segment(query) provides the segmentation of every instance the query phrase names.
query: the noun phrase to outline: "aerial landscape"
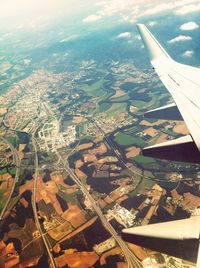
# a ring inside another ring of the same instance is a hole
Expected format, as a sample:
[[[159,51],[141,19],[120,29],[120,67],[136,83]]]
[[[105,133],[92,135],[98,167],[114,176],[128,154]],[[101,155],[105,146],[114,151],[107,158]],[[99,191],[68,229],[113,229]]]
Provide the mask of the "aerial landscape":
[[[125,228],[187,218],[193,215],[200,215],[200,166],[196,164],[167,161],[143,156],[141,152],[142,148],[183,136],[189,133],[184,122],[144,118],[144,112],[172,102],[172,98],[160,81],[149,63],[147,53],[136,28],[136,23],[145,23],[176,61],[200,67],[200,33],[199,0],[160,1],[96,0],[77,1],[76,5],[71,1],[51,1],[43,0],[39,7],[32,0],[28,5],[25,0],[16,0],[16,8],[10,0],[3,4],[0,13],[0,21],[5,26],[0,29],[0,213],[0,268],[19,267],[54,267],[87,268],[114,267],[118,268],[135,267],[195,267],[196,260],[192,251],[188,260],[182,256],[177,257],[138,245],[137,241],[125,241],[122,231]]]

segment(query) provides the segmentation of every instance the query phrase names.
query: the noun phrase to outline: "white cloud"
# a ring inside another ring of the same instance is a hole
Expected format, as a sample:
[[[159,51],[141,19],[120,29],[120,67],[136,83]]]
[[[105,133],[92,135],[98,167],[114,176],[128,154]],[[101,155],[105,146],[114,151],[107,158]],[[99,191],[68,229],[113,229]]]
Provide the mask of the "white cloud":
[[[200,0],[181,0],[177,1],[168,1],[167,3],[155,4],[153,1],[151,5],[147,6],[146,11],[144,7],[143,9],[144,11],[140,13],[139,17],[154,15],[167,11],[173,11],[177,9],[178,8],[180,8],[189,4],[191,4],[191,2],[197,2]]]
[[[76,34],[74,34],[72,35],[67,37],[59,41],[60,43],[65,42],[71,41],[76,39],[80,36]]]
[[[191,5],[196,7],[196,11],[200,10],[199,9],[199,0],[182,0],[176,1],[170,0],[172,1],[167,1],[164,3],[160,3],[160,1],[154,1],[148,2],[141,1],[141,4],[139,5],[139,9],[131,13],[130,11],[129,20],[130,22],[133,21],[137,20],[139,18],[148,16],[157,15],[164,12],[168,12],[170,11],[175,13],[179,15],[181,15],[181,10],[183,9],[184,12],[192,12],[193,7],[191,7]]]
[[[96,6],[102,6],[106,4],[108,2],[104,1],[99,1],[101,2],[98,2],[97,1]]]
[[[189,50],[185,51],[182,55],[185,57],[192,57],[194,53],[194,51],[192,50]]]
[[[183,6],[175,11],[176,14],[179,15],[185,15],[191,13],[197,12],[200,11],[200,3],[196,3],[198,4],[194,4]]]
[[[151,7],[147,8],[143,13],[142,12],[140,16],[145,16],[154,15],[165,11],[170,10],[173,8],[173,4],[171,3],[163,3],[161,4],[153,6],[155,7]]]
[[[182,30],[193,30],[199,28],[199,25],[197,23],[193,22],[188,22],[183,24],[180,26],[181,31]]]
[[[99,15],[91,14],[93,15],[90,15],[87,17],[83,19],[83,23],[84,22],[88,23],[97,21],[101,19],[103,17]]]
[[[6,31],[11,29],[24,30],[28,30],[30,29],[36,31],[53,24],[55,20],[64,16],[65,17],[70,20],[74,13],[81,12],[82,9],[88,5],[86,3],[93,0],[84,0],[86,1],[77,0],[75,5],[73,0],[43,0],[39,1],[31,0],[0,0],[0,18],[4,22],[1,26],[1,30]]]
[[[7,0],[5,1],[1,1],[0,17],[4,18],[7,17],[14,17],[25,16],[26,18],[30,18],[30,15],[33,19],[37,13],[37,16],[58,16],[64,13],[66,14],[69,13],[80,5],[79,3],[75,8],[73,4],[73,0],[64,1],[66,0],[56,0],[58,1],[50,0],[43,0],[38,3],[34,0],[14,0],[16,1],[11,0]]]
[[[176,1],[172,0],[164,1],[164,3],[158,0],[114,0],[104,1],[106,0],[99,1],[97,1],[96,6],[99,10],[94,14],[87,17],[82,21],[90,22],[97,21],[97,20],[116,15],[123,21],[134,23],[140,18],[159,14],[165,12],[173,12],[179,14],[185,10],[188,10],[190,13],[193,5],[198,8],[199,4],[199,0],[178,0]],[[154,26],[157,21],[150,21],[148,26]],[[180,10],[185,9],[182,11]]]
[[[139,34],[134,37],[138,40],[141,40],[141,36]]]
[[[120,12],[127,11],[129,7],[129,9],[134,7],[135,8],[137,2],[139,2],[139,0],[111,0],[109,1],[101,1],[96,3],[96,6],[100,7],[100,10],[95,14],[90,15],[84,19],[83,18],[83,22],[93,22],[105,17],[109,17],[117,13],[120,13],[121,16],[123,14]]]
[[[153,26],[157,25],[158,22],[156,21],[151,21],[147,24],[152,27]]]
[[[121,33],[116,37],[122,39],[127,39],[131,37],[131,33],[129,32],[122,32],[124,33]]]
[[[189,36],[180,35],[168,41],[168,43],[175,43],[181,41],[185,41],[193,39]]]

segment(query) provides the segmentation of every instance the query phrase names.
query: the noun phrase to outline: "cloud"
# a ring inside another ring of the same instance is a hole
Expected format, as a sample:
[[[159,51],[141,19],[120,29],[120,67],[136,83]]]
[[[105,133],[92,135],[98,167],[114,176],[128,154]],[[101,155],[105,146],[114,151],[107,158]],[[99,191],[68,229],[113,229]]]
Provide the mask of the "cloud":
[[[188,22],[183,24],[180,26],[181,31],[182,30],[193,30],[199,28],[199,25],[197,23],[193,22]]]
[[[200,11],[200,3],[196,3],[198,4],[194,4],[183,6],[175,11],[176,14],[179,15],[185,15],[191,13],[197,12]]]
[[[129,18],[129,22],[137,20],[139,18],[155,15],[162,14],[165,12],[173,12],[178,15],[181,15],[182,12],[190,12],[194,9],[193,6],[197,7],[196,9],[197,12],[199,9],[199,0],[184,0],[174,1],[170,0],[172,1],[167,1],[164,3],[160,3],[160,1],[141,1],[141,2],[138,9],[133,12],[130,12]]]
[[[192,57],[194,53],[194,51],[192,50],[189,50],[185,51],[182,55],[185,57]]]
[[[70,20],[73,16],[75,14],[82,12],[83,8],[88,7],[87,3],[93,0],[83,0],[85,1],[77,0],[75,5],[73,0],[43,0],[39,1],[31,0],[8,0],[4,1],[0,0],[0,20],[2,21],[1,26],[1,30],[6,31],[11,29],[24,30],[29,30],[29,28],[33,29],[34,31],[41,30],[41,27],[47,27],[52,24],[59,19],[59,20],[64,17]]]
[[[90,15],[83,19],[83,23],[84,22],[88,23],[97,21],[101,19],[103,17],[99,15],[91,14],[93,15]]]
[[[156,21],[151,21],[147,24],[152,27],[152,26],[157,25],[158,22]]]
[[[143,9],[144,11],[139,15],[140,17],[154,15],[165,12],[166,11],[173,11],[177,9],[177,8],[181,8],[188,5],[189,4],[191,4],[191,2],[197,2],[200,0],[181,0],[177,1],[169,1],[166,3],[156,4],[152,2],[152,5],[147,6],[146,11],[145,8]]]
[[[134,37],[138,40],[141,40],[141,36],[139,34]]]
[[[116,37],[122,39],[127,39],[131,37],[131,33],[129,32],[122,32],[124,33],[121,33]]]
[[[189,36],[180,35],[168,41],[168,43],[176,43],[177,42],[190,40],[193,39]]]
[[[111,0],[107,1],[103,0],[96,1],[96,6],[98,11],[94,14],[87,17],[82,21],[87,22],[91,22],[95,21],[116,15],[118,16],[118,19],[131,23],[135,22],[139,19],[145,17],[154,15],[163,14],[163,12],[173,12],[179,15],[186,10],[188,10],[188,12],[192,12],[193,6],[197,7],[200,5],[198,0],[180,0],[176,1],[172,0],[164,1],[166,3],[162,3],[158,0],[151,1],[153,0]],[[150,21],[148,26],[154,26],[156,23],[156,21]]]
[[[111,0],[109,1],[101,1],[96,3],[96,7],[97,5],[100,9],[96,14],[90,15],[84,19],[83,18],[83,22],[91,22],[96,21],[102,19],[100,18],[108,17],[112,16],[118,13],[123,16],[123,14],[121,14],[121,12],[131,10],[129,9],[135,7],[137,2],[139,2],[139,0],[125,0],[127,1],[121,0]]]
[[[64,1],[66,0],[56,0],[58,1],[50,0],[43,0],[38,3],[34,0],[14,0],[16,1],[10,0],[6,0],[8,1],[1,1],[0,17],[15,17],[24,16],[28,18],[31,16],[31,17],[35,17],[36,13],[38,17],[40,15],[54,16],[58,16],[62,13],[69,13],[80,5],[79,3],[75,8],[73,4],[73,0]]]
[[[75,40],[80,37],[78,36],[80,35],[75,34],[72,35],[67,37],[59,41],[60,43],[64,42],[73,41],[71,40]]]
[[[165,11],[170,10],[172,9],[173,5],[172,3],[161,3],[163,4],[156,5],[153,7],[148,8],[140,15],[141,17],[144,16],[154,15]]]

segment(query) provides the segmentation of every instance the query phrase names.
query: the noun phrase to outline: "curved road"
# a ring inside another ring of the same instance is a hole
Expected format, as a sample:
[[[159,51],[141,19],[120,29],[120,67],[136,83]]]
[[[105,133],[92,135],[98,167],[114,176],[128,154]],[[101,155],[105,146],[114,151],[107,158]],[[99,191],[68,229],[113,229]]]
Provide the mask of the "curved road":
[[[0,137],[0,139],[9,144],[9,148],[10,147],[13,154],[13,160],[15,164],[16,168],[16,171],[14,181],[10,192],[7,200],[2,211],[1,212],[0,216],[0,220],[2,220],[4,215],[6,211],[11,198],[15,188],[16,183],[17,183],[19,178],[20,164],[20,160],[18,156],[17,152],[13,145],[9,142],[8,141],[8,140],[2,137]]]

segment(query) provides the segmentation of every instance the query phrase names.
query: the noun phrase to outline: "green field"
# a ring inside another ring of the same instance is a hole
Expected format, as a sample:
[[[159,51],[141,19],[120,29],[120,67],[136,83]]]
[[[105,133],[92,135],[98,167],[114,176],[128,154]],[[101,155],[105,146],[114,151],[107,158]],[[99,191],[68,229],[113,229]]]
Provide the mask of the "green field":
[[[12,174],[16,174],[16,167],[12,167],[14,168],[9,169],[9,173]]]
[[[61,185],[58,186],[59,190],[58,195],[64,200],[67,202],[73,202],[71,203],[76,204],[78,203],[77,196],[79,193],[80,195],[80,190],[77,190],[77,191],[70,194],[68,194],[64,191],[66,191],[66,187],[65,187]]]
[[[122,113],[126,112],[127,107],[127,103],[113,103],[110,109],[106,112],[108,116],[114,116],[119,114]]]
[[[101,103],[99,107],[99,112],[104,112],[111,108],[112,104],[107,102],[103,102],[105,103]]]
[[[128,100],[129,100],[129,98],[128,94],[125,95],[120,97],[112,98],[114,99],[110,98],[111,103],[112,102],[124,102]]]
[[[155,182],[149,178],[150,179],[146,178],[148,179],[143,179],[141,182],[136,188],[133,192],[129,193],[129,196],[133,197],[137,195],[138,194],[140,190],[144,189],[148,189],[150,190],[153,186],[154,184],[155,186]]]
[[[3,194],[7,191],[5,189],[1,189],[0,192],[0,211],[2,211],[2,208],[3,210],[5,203],[5,199],[4,201]]]
[[[135,161],[139,163],[143,163],[144,165],[155,164],[155,160],[154,159],[150,157],[146,157],[142,155],[139,155],[135,157],[134,160]]]
[[[88,96],[95,97],[103,96],[106,92],[106,90],[105,90],[103,85],[106,80],[102,79],[98,81],[92,84],[93,85],[88,85],[84,84],[81,88]]]
[[[149,96],[152,97],[151,101],[146,102],[141,100],[135,100],[134,102],[134,99],[131,103],[132,106],[135,106],[140,109],[152,109],[156,108],[160,106],[160,99],[164,98],[163,97],[162,94],[158,96],[153,93],[151,92],[150,91]]]
[[[8,142],[10,142],[14,147],[16,142],[16,137],[14,136],[15,137],[11,136],[10,136],[8,137],[7,138]]]
[[[2,168],[4,169],[0,169],[0,175],[4,174],[8,172],[7,169],[8,168]]]
[[[59,191],[58,194],[61,198],[67,202],[70,202],[74,204],[77,204],[77,199],[75,198],[75,194],[70,194],[70,195],[61,191]]]
[[[136,107],[140,109],[145,108],[147,108],[145,107],[149,104],[148,103],[140,100],[135,100],[137,101],[133,101],[132,100],[131,105]]]
[[[144,146],[145,144],[145,143],[140,137],[136,136],[129,135],[121,132],[120,132],[119,131],[115,137],[115,141],[119,144],[125,146],[132,145],[136,145],[140,147]]]
[[[177,133],[176,133],[173,131],[169,129],[165,129],[164,131],[163,129],[163,132],[175,138],[179,138],[177,137],[181,135]]]

